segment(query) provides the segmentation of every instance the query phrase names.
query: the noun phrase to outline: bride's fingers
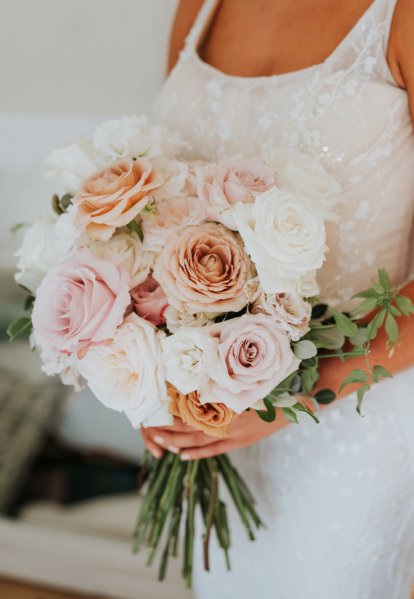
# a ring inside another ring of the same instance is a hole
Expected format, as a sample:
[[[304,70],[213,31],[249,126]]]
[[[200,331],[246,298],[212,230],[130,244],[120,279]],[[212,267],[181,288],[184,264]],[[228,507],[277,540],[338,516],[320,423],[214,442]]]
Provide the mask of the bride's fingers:
[[[156,427],[148,427],[149,430],[168,431],[166,432],[174,431],[191,433],[194,432],[194,428],[193,428],[186,424],[180,419],[176,417],[174,417],[174,423],[175,424],[171,425]]]
[[[154,457],[158,459],[162,457],[164,450],[153,441],[150,435],[146,434],[145,429],[142,429],[142,437],[145,445],[148,450]]]
[[[199,459],[210,458],[227,452],[235,448],[232,443],[228,440],[220,440],[209,444],[194,448],[187,449],[181,453],[181,458],[183,461],[187,461]]]
[[[189,433],[187,432],[183,433],[168,431],[167,430],[159,431],[152,437],[152,441],[163,448],[176,453],[183,449],[208,445],[212,443],[212,439],[203,433],[193,430]]]

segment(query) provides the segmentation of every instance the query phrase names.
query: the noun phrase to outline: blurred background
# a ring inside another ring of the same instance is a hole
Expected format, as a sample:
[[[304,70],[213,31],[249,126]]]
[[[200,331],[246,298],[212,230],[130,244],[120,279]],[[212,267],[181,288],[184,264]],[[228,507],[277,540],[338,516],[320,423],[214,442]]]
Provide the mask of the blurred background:
[[[0,598],[68,597],[73,595],[51,594],[53,588],[99,597],[146,599],[168,597],[176,589],[183,598],[187,596],[173,571],[169,583],[161,585],[155,582],[155,572],[145,569],[143,558],[130,555],[130,537],[138,507],[135,489],[143,447],[139,435],[122,416],[106,409],[87,391],[76,393],[41,373],[37,356],[29,350],[27,342],[8,343],[5,332],[9,322],[23,313],[23,296],[13,282],[14,253],[20,242],[21,230],[13,232],[13,225],[32,221],[34,217],[48,212],[54,183],[41,176],[43,159],[52,149],[93,130],[104,118],[149,112],[164,78],[169,31],[176,4],[175,0],[51,0],[14,0],[2,3],[0,26],[0,200],[1,204],[0,239]],[[25,584],[17,591],[15,580]]]

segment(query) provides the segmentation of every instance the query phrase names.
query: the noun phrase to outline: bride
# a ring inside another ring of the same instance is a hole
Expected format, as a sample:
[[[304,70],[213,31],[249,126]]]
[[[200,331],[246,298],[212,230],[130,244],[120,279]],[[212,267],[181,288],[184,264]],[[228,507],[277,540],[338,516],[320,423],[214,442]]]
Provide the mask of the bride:
[[[343,188],[338,222],[331,225],[328,235],[329,254],[319,281],[324,300],[345,309],[353,293],[369,286],[379,266],[384,266],[408,296],[414,297],[413,268],[414,237],[412,226],[414,211],[414,139],[409,111],[414,112],[414,2],[408,0],[188,0],[181,0],[172,34],[170,60],[172,71],[156,103],[157,117],[179,131],[193,144],[191,158],[212,159],[225,154],[259,155],[266,145],[294,147],[318,157]],[[409,599],[414,571],[414,319],[402,319],[402,348],[388,358],[383,337],[379,337],[369,358],[372,364],[383,363],[396,377],[378,384],[367,396],[363,419],[355,413],[355,396],[344,397],[322,411],[319,424],[290,425],[280,413],[272,426],[248,413],[237,419],[229,438],[220,442],[184,426],[143,430],[147,446],[157,457],[166,449],[181,453],[183,460],[208,457],[227,451],[238,450],[233,457],[254,490],[267,525],[254,544],[246,540],[235,514],[232,523],[232,573],[226,573],[219,552],[213,556],[212,573],[197,572],[196,591],[198,599]],[[322,373],[319,388],[336,388],[350,370],[360,366],[358,357],[344,363],[331,364]]]

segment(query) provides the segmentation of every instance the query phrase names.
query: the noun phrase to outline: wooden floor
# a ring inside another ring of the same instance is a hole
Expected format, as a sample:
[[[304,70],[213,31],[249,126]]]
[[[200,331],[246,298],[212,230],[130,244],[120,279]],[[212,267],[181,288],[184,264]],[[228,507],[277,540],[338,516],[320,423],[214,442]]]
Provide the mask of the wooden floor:
[[[9,580],[0,580],[0,597],[3,599],[98,599],[96,595],[94,598],[71,594],[63,592],[43,589],[23,584]]]

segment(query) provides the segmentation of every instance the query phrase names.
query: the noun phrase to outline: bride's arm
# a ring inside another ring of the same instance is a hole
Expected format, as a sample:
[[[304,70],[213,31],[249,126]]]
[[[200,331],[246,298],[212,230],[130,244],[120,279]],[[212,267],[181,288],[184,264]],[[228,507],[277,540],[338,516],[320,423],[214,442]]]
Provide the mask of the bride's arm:
[[[169,73],[176,63],[178,59],[179,54],[183,47],[185,38],[189,32],[200,9],[203,3],[203,0],[180,0],[175,16],[170,37],[168,65],[168,71]]]
[[[158,457],[162,456],[163,449],[169,449],[180,453],[184,459],[206,458],[252,444],[290,424],[279,412],[274,423],[269,424],[261,421],[253,411],[242,414],[235,422],[227,439],[218,441],[178,422],[172,427],[143,429],[143,437],[149,449]],[[391,31],[388,53],[388,60],[391,71],[398,85],[408,91],[412,114],[414,119],[414,6],[413,0],[398,0]],[[385,347],[386,339],[384,332],[380,332],[372,345],[372,349],[368,359],[369,366],[380,364],[395,374],[414,365],[414,317],[400,319],[400,344],[393,356],[389,357]],[[331,359],[321,363],[321,374],[317,389],[330,388],[336,391],[347,375],[355,368],[366,369],[367,364],[365,356],[344,361]],[[177,16],[171,42],[170,65],[173,65],[182,46],[183,40],[191,25],[187,19],[191,10],[193,20],[202,2],[198,0],[182,0]],[[414,281],[405,287],[402,292],[414,301]],[[355,389],[350,385],[337,396],[341,397],[348,394]]]

